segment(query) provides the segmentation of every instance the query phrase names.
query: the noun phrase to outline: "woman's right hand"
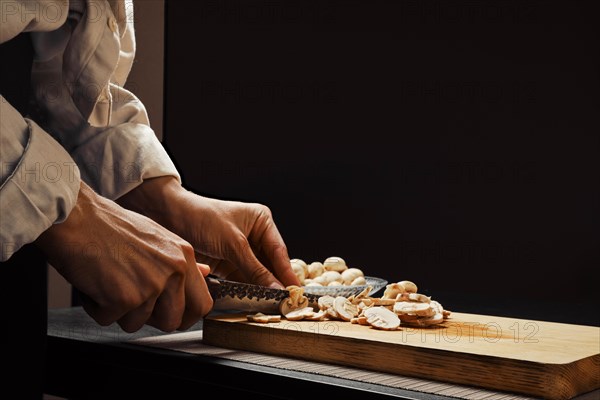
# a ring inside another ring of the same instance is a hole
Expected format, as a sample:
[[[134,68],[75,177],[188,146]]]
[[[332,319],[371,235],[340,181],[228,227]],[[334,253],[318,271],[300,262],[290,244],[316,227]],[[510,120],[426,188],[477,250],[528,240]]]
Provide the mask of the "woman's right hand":
[[[82,182],[76,205],[63,223],[54,225],[42,234],[36,242],[45,253],[53,267],[81,292],[83,306],[87,313],[102,326],[117,322],[124,331],[133,332],[148,324],[164,331],[185,330],[194,324],[211,310],[213,303],[203,276],[209,273],[209,266],[196,263],[194,249],[189,243],[152,220],[137,213],[124,209],[114,202],[100,196]]]

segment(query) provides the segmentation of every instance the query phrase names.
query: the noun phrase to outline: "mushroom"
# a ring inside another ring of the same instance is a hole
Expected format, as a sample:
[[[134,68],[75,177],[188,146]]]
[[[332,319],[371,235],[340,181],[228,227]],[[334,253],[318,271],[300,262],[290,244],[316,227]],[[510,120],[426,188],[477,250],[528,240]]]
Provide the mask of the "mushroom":
[[[305,270],[302,266],[302,265],[296,262],[297,263],[291,263],[291,266],[292,270],[297,277],[300,282],[301,285],[305,285],[305,276],[306,278]]]
[[[294,321],[297,320],[301,320],[305,318],[309,318],[314,316],[315,313],[312,307],[304,307],[299,309],[298,309],[288,312],[285,316],[286,319]]]
[[[346,321],[351,321],[351,319],[358,316],[359,312],[358,307],[350,302],[347,298],[342,296],[337,296],[333,303],[333,307],[336,312],[340,318]]]
[[[344,285],[351,285],[354,280],[360,277],[364,278],[364,274],[361,269],[355,268],[349,268],[347,269],[342,271],[341,273]]]
[[[309,316],[305,316],[304,319],[314,321],[320,321],[325,319],[326,315],[326,311],[321,310],[317,312],[313,312],[313,315]]]
[[[435,314],[429,317],[419,318],[416,319],[411,321],[402,321],[409,325],[414,326],[419,326],[421,327],[428,326],[436,324],[443,322],[444,318],[442,313],[435,313]]]
[[[320,281],[320,279],[318,278],[322,278],[326,284],[327,285],[332,282],[335,281],[342,283],[343,281],[342,277],[340,273],[335,271],[325,271],[320,277],[314,279]]]
[[[406,290],[403,285],[402,285],[398,283],[394,283],[392,284],[388,284],[384,293],[382,297],[382,298],[387,299],[396,299],[398,295],[404,293]]]
[[[364,317],[366,317],[368,322],[373,328],[385,330],[395,330],[399,328],[401,322],[399,318],[395,313],[384,307],[372,307],[364,310]]]
[[[333,307],[333,303],[335,299],[335,298],[329,295],[325,295],[318,298],[317,302],[320,310],[325,310],[331,307]]]
[[[285,289],[287,289],[289,293],[289,297],[282,300],[279,305],[279,309],[281,313],[287,318],[287,314],[293,311],[304,308],[308,306],[308,298],[303,295],[304,289],[300,287],[296,286],[289,286]]]
[[[253,322],[265,323],[274,322],[280,322],[282,316],[278,315],[266,315],[260,312],[253,315],[247,315],[247,320]]]
[[[343,286],[341,285],[343,284],[338,281],[331,281],[333,282],[329,282],[327,286]]]
[[[308,276],[308,266],[306,262],[301,259],[295,258],[296,259],[291,259],[290,262],[293,266],[295,264],[300,266],[304,269],[305,275],[306,276]]]
[[[312,262],[312,263],[308,265],[308,277],[312,279],[313,279],[322,275],[325,270],[323,264],[320,262]]]
[[[355,286],[359,286],[366,285],[367,283],[365,277],[361,276],[359,277],[358,277],[351,282],[350,285]]]
[[[346,263],[343,258],[337,257],[330,257],[325,260],[323,264],[325,271],[331,271],[342,272],[348,269]]]
[[[396,297],[396,301],[407,301],[425,303],[430,303],[431,299],[431,298],[425,295],[417,293],[401,293]]]
[[[403,286],[405,290],[405,292],[412,293],[417,293],[418,289],[415,283],[414,283],[410,281],[400,281],[402,282],[398,282],[398,284]]]
[[[423,316],[427,317],[435,315],[435,311],[429,303],[403,302],[396,302],[393,307],[393,311],[397,314],[411,314],[419,316]]]

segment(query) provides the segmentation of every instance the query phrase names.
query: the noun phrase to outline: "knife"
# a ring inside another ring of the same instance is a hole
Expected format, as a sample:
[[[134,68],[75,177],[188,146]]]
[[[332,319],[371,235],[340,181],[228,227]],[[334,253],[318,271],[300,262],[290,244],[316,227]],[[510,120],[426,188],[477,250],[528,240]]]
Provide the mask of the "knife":
[[[280,314],[279,305],[281,301],[289,296],[289,291],[284,289],[276,289],[258,285],[226,280],[209,275],[205,278],[207,283],[208,289],[214,301],[213,310],[230,311],[261,312],[267,314]],[[319,295],[304,293],[309,301],[309,306],[318,307],[318,301]]]

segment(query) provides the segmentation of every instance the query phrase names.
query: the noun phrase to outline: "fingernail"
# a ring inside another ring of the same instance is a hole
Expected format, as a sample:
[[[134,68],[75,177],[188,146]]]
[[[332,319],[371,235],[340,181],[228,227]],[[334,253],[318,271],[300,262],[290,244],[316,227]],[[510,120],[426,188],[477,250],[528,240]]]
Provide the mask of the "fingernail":
[[[273,282],[267,287],[271,288],[276,289],[285,289],[284,286],[277,282]]]

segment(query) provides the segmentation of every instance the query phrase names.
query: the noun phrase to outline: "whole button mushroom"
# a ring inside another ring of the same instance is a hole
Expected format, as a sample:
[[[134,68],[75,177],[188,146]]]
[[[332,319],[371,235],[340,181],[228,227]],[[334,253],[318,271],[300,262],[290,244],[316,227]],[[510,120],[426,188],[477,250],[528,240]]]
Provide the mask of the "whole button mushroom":
[[[291,266],[292,270],[299,280],[301,285],[305,285],[305,279],[306,275],[305,274],[305,270],[300,263],[296,262],[291,262]]]
[[[308,266],[306,262],[301,259],[295,258],[296,259],[291,259],[290,262],[292,265],[296,264],[301,266],[304,270],[304,273],[305,277],[308,277]]]
[[[325,271],[336,271],[341,273],[347,269],[348,269],[345,260],[340,257],[329,257],[323,263]]]
[[[340,273],[335,271],[327,271],[322,274],[320,278],[322,278],[326,283],[326,285],[328,285],[332,282],[336,281],[340,283],[344,282]],[[318,281],[319,278],[314,279]]]
[[[365,277],[363,271],[357,268],[349,268],[341,272],[342,277],[344,285],[351,285],[353,281],[357,278],[361,277]]]
[[[320,262],[312,262],[312,263],[308,265],[308,277],[312,279],[313,279],[322,275],[325,270],[323,264]]]

